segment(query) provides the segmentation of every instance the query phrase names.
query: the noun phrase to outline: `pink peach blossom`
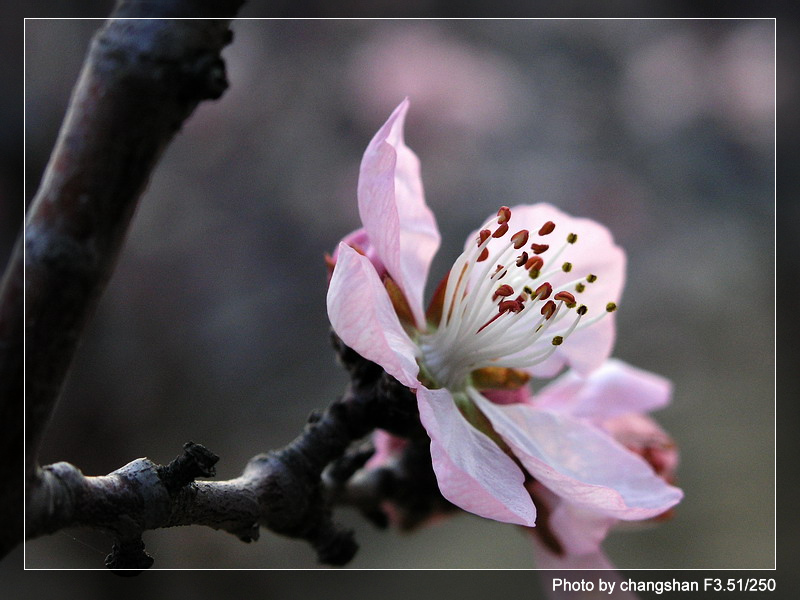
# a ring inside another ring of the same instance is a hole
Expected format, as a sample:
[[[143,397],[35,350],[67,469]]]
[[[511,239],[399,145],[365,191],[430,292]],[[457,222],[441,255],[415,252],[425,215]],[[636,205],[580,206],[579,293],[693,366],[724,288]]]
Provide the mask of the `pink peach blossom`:
[[[547,204],[502,208],[470,237],[427,313],[421,300],[430,265],[440,241],[434,216],[425,202],[417,157],[403,142],[403,125],[409,104],[405,99],[371,141],[362,160],[358,188],[358,205],[363,227],[337,246],[326,305],[332,327],[344,343],[416,392],[421,422],[430,436],[433,467],[442,495],[455,505],[486,518],[528,526],[536,523],[536,509],[525,483],[532,477],[556,496],[609,519],[635,520],[656,517],[678,502],[683,494],[660,478],[643,458],[625,448],[595,423],[560,410],[516,402],[505,404],[492,402],[483,391],[495,379],[524,370],[538,376],[552,376],[566,365],[583,377],[605,364],[614,343],[613,313],[624,285],[625,256],[606,228],[594,221],[572,217]]]

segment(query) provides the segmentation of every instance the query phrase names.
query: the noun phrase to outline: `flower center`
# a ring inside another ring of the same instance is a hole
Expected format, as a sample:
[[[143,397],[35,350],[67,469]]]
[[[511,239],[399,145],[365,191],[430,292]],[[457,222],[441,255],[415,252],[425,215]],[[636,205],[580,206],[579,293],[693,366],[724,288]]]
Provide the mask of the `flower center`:
[[[570,232],[561,246],[554,250],[544,243],[557,227],[552,221],[545,222],[538,231],[538,237],[529,244],[533,236],[525,228],[510,235],[509,225],[511,214],[509,207],[500,207],[495,225],[493,218],[481,229],[476,242],[458,257],[450,271],[445,290],[440,321],[436,330],[422,335],[419,340],[424,367],[437,384],[455,391],[466,390],[470,373],[477,369],[494,366],[524,369],[543,362],[575,331],[591,325],[617,308],[610,302],[599,315],[586,319],[587,305],[577,305],[574,295],[566,289],[581,291],[598,279],[593,273],[567,282],[555,290],[548,280],[556,273],[573,271],[571,262],[558,262],[559,257],[569,245],[577,243],[578,235]],[[488,246],[492,238],[506,241],[491,261]]]

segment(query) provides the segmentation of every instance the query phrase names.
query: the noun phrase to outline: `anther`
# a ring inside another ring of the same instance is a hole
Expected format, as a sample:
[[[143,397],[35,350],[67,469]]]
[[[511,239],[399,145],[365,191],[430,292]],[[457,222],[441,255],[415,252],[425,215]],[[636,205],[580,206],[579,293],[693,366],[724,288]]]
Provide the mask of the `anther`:
[[[561,345],[564,341],[562,336],[554,336],[552,340],[552,344],[555,346]]]
[[[544,263],[543,259],[538,256],[532,256],[525,264],[525,270],[532,270],[540,271]]]
[[[571,271],[572,269],[572,264],[569,262],[564,262],[562,266],[562,270],[567,273]]]
[[[532,297],[534,294],[533,290],[528,286],[523,287],[523,291],[527,294]]]
[[[498,264],[494,272],[490,277],[490,279],[494,279],[496,275],[505,269],[504,265],[502,265]],[[501,279],[505,274],[505,273],[499,278],[497,279]]]
[[[511,312],[516,313],[520,312],[523,308],[523,304],[519,301],[515,300],[507,300],[499,303],[498,307],[500,313]]]
[[[565,291],[560,291],[553,296],[554,300],[560,300],[565,302],[568,306],[575,303],[575,299],[573,295],[569,292]]]
[[[533,250],[534,254],[541,254],[547,250],[548,250],[549,246],[550,245],[544,244],[539,244],[533,243],[531,246],[532,251]]]
[[[586,305],[580,305],[577,310],[577,314],[582,316],[586,314],[588,311],[588,307],[587,309]]]
[[[528,260],[528,256],[527,252],[523,252],[517,259],[516,261],[516,265],[517,267],[521,267],[527,263],[529,259]]]
[[[617,305],[613,302],[609,302],[606,306],[606,311],[610,313],[615,311],[617,309]]]
[[[545,282],[538,287],[535,291],[534,294],[538,300],[545,300],[551,295],[552,291],[552,287],[549,282]]]
[[[504,284],[499,287],[493,294],[492,301],[494,301],[499,297],[506,297],[510,296],[514,294],[514,290],[510,285]]]
[[[597,276],[593,274],[589,274],[588,276],[587,274],[586,280],[587,282],[592,283],[596,281],[597,280]]]
[[[499,238],[503,236],[508,231],[509,227],[507,223],[508,222],[503,222],[494,232],[491,237],[498,238]]]
[[[490,236],[491,235],[491,231],[487,229],[482,229],[479,233],[477,241],[477,245],[479,246],[485,242]]]
[[[541,314],[546,318],[544,319],[550,319],[554,313],[556,309],[556,304],[552,300],[548,300],[544,305],[541,310]]]
[[[584,291],[585,289],[585,284],[578,282],[575,287],[576,292],[580,293]]]
[[[539,235],[542,236],[546,235],[552,232],[555,228],[555,224],[551,221],[546,221],[548,222],[544,223],[538,232]]]
[[[528,231],[523,229],[515,233],[511,238],[513,244],[515,249],[519,249],[523,247],[527,243],[529,235]]]
[[[502,206],[498,211],[497,215],[498,217],[497,222],[502,225],[508,222],[511,217],[511,213],[510,208],[506,206]]]
[[[530,279],[534,280],[538,278],[540,274],[540,270],[536,269],[532,269],[529,271],[529,275]]]
[[[576,233],[569,233],[567,237],[567,241],[569,244],[573,244],[577,241],[578,237]]]
[[[488,248],[484,248],[477,259],[475,260],[478,262],[482,262],[489,258],[489,253]]]

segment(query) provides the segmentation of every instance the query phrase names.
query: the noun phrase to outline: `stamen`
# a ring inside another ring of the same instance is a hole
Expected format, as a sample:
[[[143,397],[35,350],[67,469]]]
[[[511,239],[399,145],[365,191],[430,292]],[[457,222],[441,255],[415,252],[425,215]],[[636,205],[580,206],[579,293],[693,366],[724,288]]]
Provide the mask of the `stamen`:
[[[551,277],[559,281],[560,274],[580,270],[580,262],[569,262],[569,246],[578,240],[573,232],[552,248],[547,244],[531,243],[535,230],[522,229],[510,235],[509,226],[512,210],[502,206],[496,215],[484,224],[477,234],[476,245],[471,244],[457,260],[443,289],[438,327],[420,335],[419,342],[425,366],[432,379],[439,385],[469,393],[470,373],[482,368],[526,368],[545,361],[574,331],[589,326],[608,314],[602,310],[587,319],[588,305],[577,305],[573,294],[584,291],[586,285],[596,280],[594,274],[564,282],[554,290]],[[540,236],[552,233],[556,223],[547,220],[537,231]],[[528,278],[538,280],[538,286],[529,282]],[[504,239],[504,243],[493,244],[495,239]],[[539,255],[548,252],[546,261]],[[578,306],[575,313],[566,309]],[[563,253],[567,260],[558,258]]]
[[[555,223],[551,221],[546,221],[542,226],[538,232],[539,235],[542,236],[546,235],[552,232],[555,228]]]
[[[539,271],[542,267],[544,263],[543,259],[538,256],[532,256],[525,264],[525,269],[529,271],[534,270]]]
[[[517,313],[521,311],[524,307],[523,303],[517,300],[507,300],[499,303],[498,308],[501,314],[508,312]]]
[[[506,206],[502,206],[498,211],[497,216],[498,216],[497,223],[502,225],[508,222],[511,217],[511,213],[510,208]]]
[[[492,301],[496,301],[498,297],[507,297],[512,295],[515,293],[513,289],[510,285],[504,284],[499,287],[494,293],[492,297]]]
[[[565,291],[560,291],[553,296],[554,300],[561,300],[565,302],[568,306],[575,303],[575,299],[573,295],[569,292]]]
[[[606,311],[609,313],[613,312],[617,309],[617,305],[613,302],[609,302],[606,306]]]
[[[540,312],[544,315],[545,319],[550,319],[553,315],[556,310],[556,303],[552,300],[548,300],[542,308]]]
[[[552,286],[549,282],[545,282],[538,287],[535,291],[535,295],[538,300],[544,300],[548,298],[552,292]]]
[[[523,247],[527,243],[529,235],[528,231],[523,229],[514,234],[511,238],[515,249],[519,249]]]
[[[508,231],[509,227],[506,221],[499,225],[499,226],[492,235],[493,238],[499,238],[503,236]]]

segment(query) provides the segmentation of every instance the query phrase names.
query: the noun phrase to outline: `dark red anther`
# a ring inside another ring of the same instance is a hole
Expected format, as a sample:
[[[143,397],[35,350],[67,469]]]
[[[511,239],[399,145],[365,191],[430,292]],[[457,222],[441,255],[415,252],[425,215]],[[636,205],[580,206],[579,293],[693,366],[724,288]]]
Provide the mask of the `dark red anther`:
[[[544,263],[543,259],[538,256],[533,256],[527,261],[525,265],[525,269],[530,271],[531,270],[540,271]]]
[[[534,254],[540,254],[544,252],[549,249],[549,245],[545,244],[541,244],[533,243],[531,246],[532,251],[533,249]]]
[[[498,217],[497,222],[502,225],[506,223],[510,220],[511,216],[511,212],[510,208],[506,206],[502,206],[498,211],[497,215]]]
[[[575,304],[575,297],[570,292],[564,291],[560,291],[554,295],[554,300],[564,301],[568,304]]]
[[[551,318],[555,312],[556,308],[556,304],[552,300],[548,300],[542,308],[540,313],[547,319]]]
[[[551,221],[545,222],[537,233],[541,236],[546,235],[552,232],[555,228],[555,224]]]
[[[528,261],[528,256],[527,252],[524,252],[520,255],[519,255],[516,261],[516,265],[517,267],[521,267],[527,263]]]
[[[508,312],[519,313],[524,307],[521,301],[515,300],[507,300],[499,303],[498,307],[501,314]]]
[[[492,272],[491,278],[493,278],[499,273],[506,268],[502,265],[498,264],[495,270],[493,274]],[[499,277],[502,278],[502,277],[503,276]]]
[[[477,259],[477,262],[482,262],[489,258],[489,253],[488,248],[484,248]]]
[[[493,294],[492,301],[494,301],[499,297],[506,297],[510,296],[514,294],[514,290],[510,285],[504,284],[499,287]]]
[[[492,235],[492,237],[497,238],[499,238],[506,234],[509,228],[508,224],[505,222],[501,224],[500,224],[498,228],[496,229]]]
[[[486,239],[488,239],[491,235],[491,231],[487,229],[482,229],[479,233],[477,241],[477,245],[479,246],[484,243]]]
[[[523,247],[527,243],[529,235],[528,231],[523,229],[515,233],[511,238],[513,244],[515,249],[519,249]]]
[[[518,300],[506,300],[500,302],[498,306],[498,314],[495,315],[480,327],[477,331],[477,334],[504,314],[509,312],[516,313],[520,312],[524,307],[523,303]]]
[[[545,300],[551,295],[552,291],[552,285],[548,282],[544,282],[535,290],[534,295],[538,300]]]

